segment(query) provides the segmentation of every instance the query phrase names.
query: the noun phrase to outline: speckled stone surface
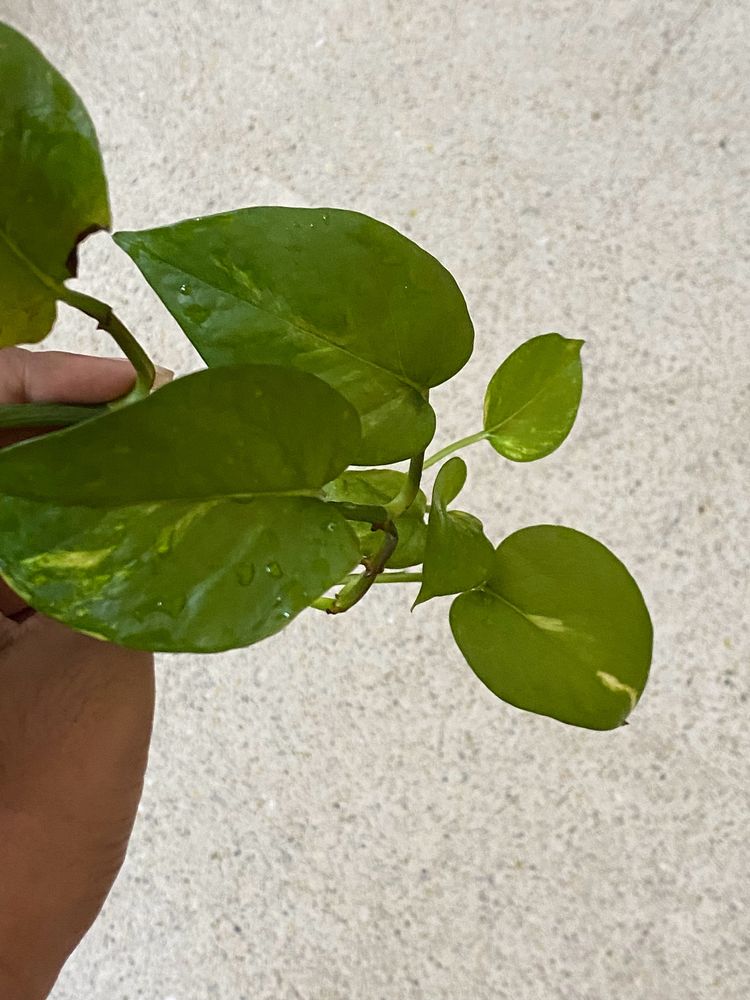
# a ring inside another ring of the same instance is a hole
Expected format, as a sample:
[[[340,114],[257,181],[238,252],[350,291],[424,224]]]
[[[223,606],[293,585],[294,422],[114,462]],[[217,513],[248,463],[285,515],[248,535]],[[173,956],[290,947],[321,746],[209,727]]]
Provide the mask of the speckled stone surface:
[[[270,203],[353,207],[385,219],[425,245],[451,268],[466,294],[478,330],[476,355],[454,384],[434,392],[442,443],[477,429],[483,388],[496,363],[522,339],[547,329],[585,338],[586,385],[581,419],[566,446],[538,465],[510,466],[482,445],[470,451],[469,502],[495,538],[523,524],[555,520],[587,530],[610,545],[636,573],[652,610],[657,635],[651,684],[629,727],[607,735],[583,732],[506,708],[481,687],[451,643],[445,600],[408,612],[407,595],[389,587],[337,621],[310,612],[280,637],[235,654],[160,659],[158,716],[148,782],[128,862],[101,919],[60,978],[53,1000],[743,1000],[750,996],[750,756],[747,556],[749,407],[748,6],[740,0],[637,0],[291,1],[1,0],[0,14],[30,34],[78,87],[100,128],[118,226],[135,228],[244,205]],[[198,361],[126,258],[99,235],[82,254],[82,283],[115,303],[162,363],[184,373]],[[92,351],[92,328],[67,314],[52,343]]]

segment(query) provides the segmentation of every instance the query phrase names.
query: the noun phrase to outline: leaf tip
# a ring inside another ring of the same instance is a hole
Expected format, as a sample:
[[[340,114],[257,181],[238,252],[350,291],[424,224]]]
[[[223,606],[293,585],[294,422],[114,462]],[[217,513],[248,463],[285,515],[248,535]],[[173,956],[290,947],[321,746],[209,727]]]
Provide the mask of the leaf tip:
[[[119,231],[112,233],[112,238],[116,245],[127,252],[128,249],[132,244],[136,235],[137,235],[135,231]]]
[[[429,595],[424,593],[424,586],[421,586],[419,592],[416,597],[410,608],[410,613],[413,613],[417,606],[425,602],[429,599]]]

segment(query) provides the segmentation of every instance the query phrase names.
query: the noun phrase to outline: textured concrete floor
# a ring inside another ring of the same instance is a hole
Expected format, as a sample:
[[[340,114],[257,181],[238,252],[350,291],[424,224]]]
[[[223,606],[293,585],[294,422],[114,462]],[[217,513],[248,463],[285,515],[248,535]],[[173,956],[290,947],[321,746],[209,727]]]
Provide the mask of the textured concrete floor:
[[[99,125],[118,225],[133,228],[243,205],[271,203],[354,207],[384,219],[421,241],[453,270],[467,296],[478,332],[476,355],[455,385],[436,391],[441,443],[476,429],[484,383],[500,359],[522,339],[550,329],[585,338],[586,386],[582,417],[565,448],[536,466],[513,467],[480,445],[472,453],[468,496],[493,537],[530,522],[561,520],[604,539],[635,571],[652,610],[657,637],[652,682],[629,728],[608,735],[582,732],[502,706],[478,683],[451,644],[444,601],[409,614],[406,595],[387,587],[340,621],[305,615],[283,636],[230,656],[161,658],[157,727],[149,778],[129,860],[99,923],[63,973],[53,1000],[648,1000],[745,1000],[750,993],[748,541],[749,295],[748,266],[748,7],[742,0],[463,0],[175,1],[1,0],[0,14],[31,34],[79,88]],[[184,372],[197,362],[126,259],[99,236],[83,254],[83,284],[114,301],[162,362]],[[67,316],[53,343],[90,350],[95,342],[90,328]]]

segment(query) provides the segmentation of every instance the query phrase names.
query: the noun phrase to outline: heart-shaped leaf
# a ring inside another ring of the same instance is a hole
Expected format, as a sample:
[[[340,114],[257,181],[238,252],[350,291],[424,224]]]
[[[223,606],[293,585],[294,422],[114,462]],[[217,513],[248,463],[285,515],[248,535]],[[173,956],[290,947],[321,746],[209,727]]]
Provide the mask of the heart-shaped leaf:
[[[571,528],[547,525],[524,528],[505,539],[496,550],[492,575],[480,589],[459,595],[451,606],[450,621],[455,640],[475,673],[498,697],[519,708],[589,729],[606,730],[620,726],[637,703],[647,681],[652,651],[652,626],[642,595],[625,566],[601,543]]]
[[[0,251],[0,346],[43,340],[55,321],[57,292],[63,281],[76,273],[76,246],[86,235],[110,225],[106,185],[101,156],[93,126],[77,94],[29,41],[8,25],[0,24]]]
[[[246,645],[275,633],[357,564],[360,552],[354,532],[338,512],[321,499],[321,487],[344,470],[360,442],[357,412],[336,392],[312,375],[272,366],[241,366],[206,370],[169,384],[147,399],[77,426],[0,451],[0,572],[30,604],[78,629],[138,648],[178,651],[211,651]]]
[[[435,416],[427,400],[428,390],[452,377],[467,362],[472,350],[473,330],[463,297],[450,273],[433,257],[387,225],[358,213],[343,210],[259,207],[186,221],[150,231],[117,233],[114,240],[130,255],[209,366],[253,361],[291,366],[319,375],[356,407],[362,424],[363,442],[353,465],[382,465],[411,457],[424,449],[434,434]]]
[[[583,341],[566,339],[555,332],[533,338],[519,346],[501,365],[489,383],[484,400],[484,428],[486,438],[501,455],[516,462],[533,461],[549,454],[561,445],[569,433],[575,420],[582,392],[582,373],[580,351]]]
[[[434,482],[425,549],[422,584],[414,606],[438,596],[454,594],[477,586],[486,580],[491,570],[494,550],[492,544],[484,534],[481,522],[474,516],[462,511],[447,510],[448,505],[454,501],[465,484],[467,471],[465,462],[461,458],[455,457],[448,460],[439,471]]]
[[[405,473],[389,469],[371,469],[367,470],[349,470],[324,487],[324,494],[328,500],[357,504],[385,506],[399,494],[407,479]],[[405,568],[423,562],[427,528],[424,519],[426,511],[426,496],[420,489],[412,505],[395,522],[398,535],[398,545],[387,564],[390,569]],[[364,556],[372,556],[380,549],[384,536],[383,531],[373,531],[367,522],[352,522],[360,542],[361,551]]]

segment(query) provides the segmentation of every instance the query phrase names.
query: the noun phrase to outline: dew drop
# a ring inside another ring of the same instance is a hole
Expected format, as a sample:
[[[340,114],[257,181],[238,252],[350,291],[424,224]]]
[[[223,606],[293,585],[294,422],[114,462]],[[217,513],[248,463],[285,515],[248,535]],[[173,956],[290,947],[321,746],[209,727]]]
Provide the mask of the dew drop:
[[[255,568],[253,564],[247,564],[239,568],[236,575],[238,581],[241,586],[249,586],[253,581],[255,574]]]
[[[274,578],[279,579],[283,574],[281,568],[277,562],[273,561],[266,564],[265,569],[266,573],[267,573]]]
[[[335,522],[331,522],[326,525],[326,530],[329,532],[334,532],[336,528],[336,526]]]
[[[190,321],[199,325],[205,322],[210,315],[211,310],[206,307],[196,303],[186,307],[185,314]]]
[[[291,611],[286,610],[282,612],[282,617],[286,620],[290,619],[291,615]]]
[[[182,283],[179,288],[179,292],[181,295],[188,296],[191,294],[191,290],[190,286],[186,283]]]

